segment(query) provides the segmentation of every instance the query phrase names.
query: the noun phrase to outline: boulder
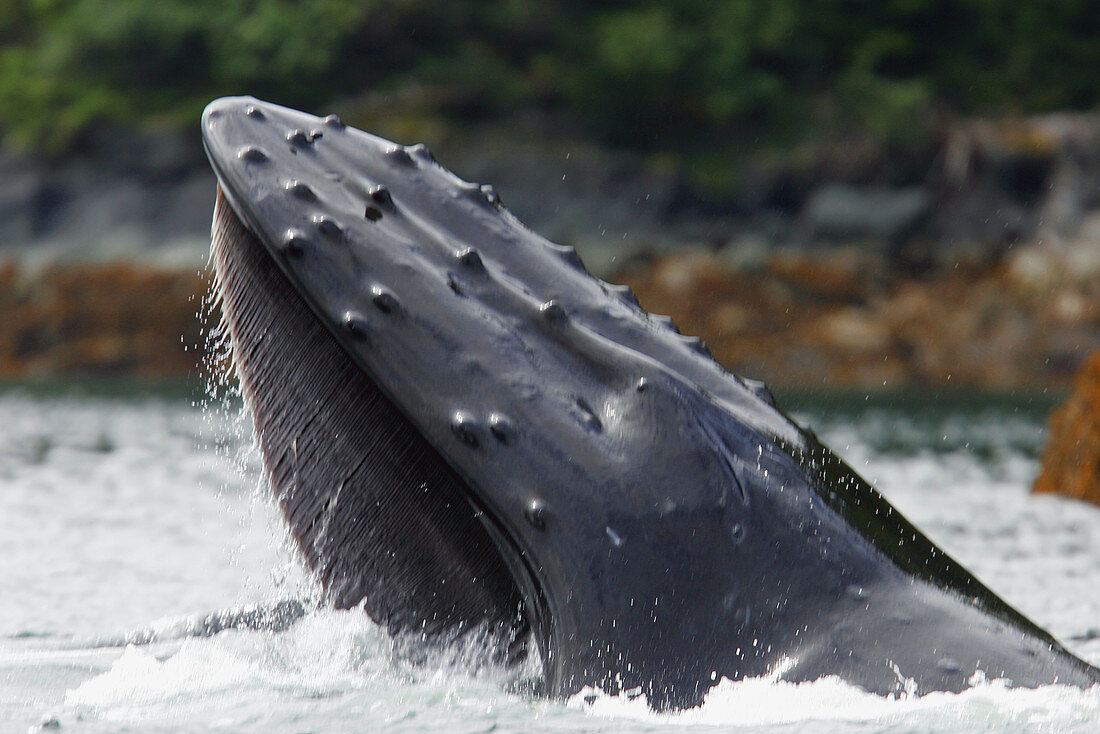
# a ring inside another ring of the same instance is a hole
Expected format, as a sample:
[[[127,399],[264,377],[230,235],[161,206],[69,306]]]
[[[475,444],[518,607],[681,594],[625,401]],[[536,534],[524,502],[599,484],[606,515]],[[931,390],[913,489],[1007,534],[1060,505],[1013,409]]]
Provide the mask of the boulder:
[[[1094,351],[1083,364],[1075,379],[1073,391],[1068,400],[1051,415],[1048,441],[1043,454],[1041,470],[1032,490],[1037,493],[1053,493],[1100,504],[1100,351]]]
[[[809,234],[815,239],[829,241],[869,240],[883,242],[897,241],[911,234],[928,212],[931,204],[929,196],[919,186],[894,189],[878,186],[855,186],[832,182],[821,186],[812,194],[806,204],[802,215]]]

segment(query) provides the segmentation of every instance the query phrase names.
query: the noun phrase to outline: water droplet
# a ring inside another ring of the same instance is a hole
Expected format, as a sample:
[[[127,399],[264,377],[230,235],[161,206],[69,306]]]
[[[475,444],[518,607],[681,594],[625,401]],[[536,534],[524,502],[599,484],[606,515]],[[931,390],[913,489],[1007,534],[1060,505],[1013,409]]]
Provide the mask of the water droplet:
[[[617,548],[622,546],[625,541],[614,529],[609,526],[605,526],[605,531],[613,546]]]
[[[301,147],[308,146],[311,140],[304,131],[297,129],[288,133],[287,138],[287,142],[294,146]]]
[[[323,119],[323,123],[328,126],[335,129],[343,129],[345,125],[339,116],[335,114],[329,114]]]
[[[251,118],[257,120],[261,120],[265,119],[265,116],[261,109],[260,109],[254,105],[250,105],[246,110],[246,115]]]

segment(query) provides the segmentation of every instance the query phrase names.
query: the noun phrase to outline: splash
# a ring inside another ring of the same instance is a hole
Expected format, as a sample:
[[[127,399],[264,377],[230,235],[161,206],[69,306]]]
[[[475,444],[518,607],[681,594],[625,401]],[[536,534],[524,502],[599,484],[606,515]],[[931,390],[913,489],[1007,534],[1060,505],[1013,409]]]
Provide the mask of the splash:
[[[132,723],[157,729],[183,722],[210,721],[232,722],[247,730],[257,707],[281,701],[277,709],[293,712],[295,718],[318,707],[317,721],[393,722],[423,716],[447,718],[468,705],[487,717],[498,703],[513,711],[525,712],[532,698],[515,693],[530,682],[509,668],[487,665],[476,632],[457,638],[450,646],[417,651],[413,640],[391,638],[359,609],[343,611],[320,609],[311,611],[286,631],[231,630],[212,637],[141,646],[128,646],[98,674],[65,692],[63,718]],[[524,665],[527,675],[534,675],[534,667]],[[264,713],[259,720],[271,723]]]
[[[585,690],[570,699],[567,706],[601,719],[636,721],[648,728],[711,726],[758,728],[791,727],[799,731],[831,732],[836,731],[1000,731],[1041,732],[1094,731],[1100,708],[1100,685],[1087,690],[1057,684],[1036,689],[1012,689],[1004,680],[979,680],[974,687],[958,694],[937,692],[918,697],[910,692],[889,698],[871,694],[832,675],[812,682],[794,683],[778,680],[777,675],[736,681],[724,679],[710,691],[702,707],[674,713],[655,713],[635,690],[612,696],[597,690]]]

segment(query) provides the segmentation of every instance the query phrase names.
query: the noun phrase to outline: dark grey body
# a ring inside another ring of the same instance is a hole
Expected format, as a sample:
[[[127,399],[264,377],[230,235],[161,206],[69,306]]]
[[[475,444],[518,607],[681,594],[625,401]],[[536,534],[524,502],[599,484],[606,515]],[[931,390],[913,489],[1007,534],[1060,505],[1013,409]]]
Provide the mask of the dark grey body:
[[[834,674],[876,693],[895,693],[910,678],[920,691],[965,689],[975,670],[1025,687],[1057,682],[1086,686],[1098,681],[1098,671],[1075,658],[930,543],[850,469],[776,408],[766,390],[722,371],[698,342],[638,308],[629,293],[587,275],[572,249],[551,244],[526,229],[502,208],[490,189],[457,179],[420,147],[406,148],[326,120],[244,97],[213,102],[203,117],[203,138],[229,205],[218,260],[239,373],[255,415],[266,462],[292,529],[337,605],[359,603],[394,629],[449,634],[485,622],[497,627],[512,650],[532,638],[540,649],[548,692],[565,695],[589,684],[611,689],[641,686],[655,706],[696,704],[715,681],[781,670],[788,681]],[[437,456],[414,485],[418,510],[404,507],[411,490],[387,490],[409,458],[357,480],[355,457],[395,434],[411,456]],[[270,321],[247,316],[260,290],[294,292],[264,308],[302,317],[302,337],[280,338]],[[338,427],[356,409],[346,391],[393,404],[393,417]],[[280,428],[280,416],[304,400],[322,406],[291,428]],[[319,349],[333,352],[304,382],[297,375]],[[273,378],[267,364],[289,349],[300,349]],[[234,244],[247,241],[257,252],[232,262]],[[341,522],[364,525],[339,537],[329,526]],[[402,506],[366,525],[365,517],[395,504]],[[409,544],[431,555],[401,560]],[[389,579],[416,576],[395,593]],[[325,440],[313,438],[320,423],[331,424]],[[308,326],[321,325],[315,344]]]

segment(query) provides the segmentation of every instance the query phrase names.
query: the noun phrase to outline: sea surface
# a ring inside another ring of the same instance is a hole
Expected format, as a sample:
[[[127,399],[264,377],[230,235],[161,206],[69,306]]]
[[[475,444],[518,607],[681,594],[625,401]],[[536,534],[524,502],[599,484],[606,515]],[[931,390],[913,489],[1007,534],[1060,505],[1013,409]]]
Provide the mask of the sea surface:
[[[937,694],[888,701],[829,678],[796,686],[765,679],[719,683],[700,708],[673,714],[653,714],[640,699],[591,694],[563,701],[539,699],[511,686],[506,673],[475,665],[476,652],[461,650],[416,663],[396,652],[394,643],[361,613],[314,610],[283,631],[236,629],[200,638],[186,633],[212,612],[309,599],[315,594],[265,493],[247,419],[233,400],[194,401],[180,394],[10,387],[0,391],[0,732],[637,732],[1100,732],[1100,689],[1009,690],[994,681],[959,695]],[[1054,400],[1044,396],[969,396],[959,394],[906,396],[792,396],[796,416],[875,484],[902,512],[1001,595],[1092,663],[1100,663],[1100,508],[1028,493],[1044,438],[1044,419]]]

